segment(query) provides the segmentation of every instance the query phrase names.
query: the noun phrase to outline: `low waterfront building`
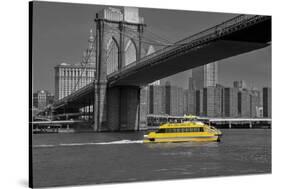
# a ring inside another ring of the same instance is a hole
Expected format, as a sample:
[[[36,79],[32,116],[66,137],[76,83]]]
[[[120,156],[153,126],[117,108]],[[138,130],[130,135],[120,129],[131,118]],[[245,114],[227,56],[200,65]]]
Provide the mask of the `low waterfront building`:
[[[54,95],[49,92],[50,91],[44,90],[38,90],[37,92],[33,93],[33,107],[37,108],[39,111],[44,110],[47,106],[48,105],[53,103],[54,99]]]

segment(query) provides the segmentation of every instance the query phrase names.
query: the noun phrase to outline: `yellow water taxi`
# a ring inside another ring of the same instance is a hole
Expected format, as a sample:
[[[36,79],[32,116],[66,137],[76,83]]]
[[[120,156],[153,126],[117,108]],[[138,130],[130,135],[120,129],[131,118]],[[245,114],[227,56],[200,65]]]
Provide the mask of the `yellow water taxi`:
[[[144,135],[144,143],[150,143],[173,142],[219,142],[221,139],[222,134],[221,131],[212,126],[205,124],[197,119],[197,117],[192,115],[188,115],[190,116],[185,116],[185,121],[181,123],[166,123],[160,126],[158,130],[153,132],[148,133],[148,135]]]

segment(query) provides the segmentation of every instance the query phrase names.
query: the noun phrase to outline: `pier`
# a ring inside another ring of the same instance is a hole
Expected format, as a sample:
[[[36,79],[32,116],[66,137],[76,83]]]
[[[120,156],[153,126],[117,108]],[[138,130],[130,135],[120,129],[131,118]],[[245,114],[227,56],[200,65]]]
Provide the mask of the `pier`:
[[[212,125],[218,128],[226,128],[230,129],[241,128],[271,128],[271,118],[214,118],[202,117],[198,117],[198,120],[204,122],[205,124]],[[159,127],[160,125],[168,122],[171,123],[180,123],[186,120],[187,119],[183,116],[179,116],[161,115],[151,115],[151,114],[147,116],[147,128],[150,129],[155,129]]]

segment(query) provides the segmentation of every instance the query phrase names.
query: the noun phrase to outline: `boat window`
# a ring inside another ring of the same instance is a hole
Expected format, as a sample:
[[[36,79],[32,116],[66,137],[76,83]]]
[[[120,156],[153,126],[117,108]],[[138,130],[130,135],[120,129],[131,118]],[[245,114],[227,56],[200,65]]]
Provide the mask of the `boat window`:
[[[192,127],[188,128],[174,128],[160,129],[156,132],[158,133],[176,133],[191,132],[204,132],[204,128],[202,127]]]
[[[166,129],[166,133],[172,133],[172,129]]]
[[[165,129],[160,129],[156,132],[159,133],[165,133]]]

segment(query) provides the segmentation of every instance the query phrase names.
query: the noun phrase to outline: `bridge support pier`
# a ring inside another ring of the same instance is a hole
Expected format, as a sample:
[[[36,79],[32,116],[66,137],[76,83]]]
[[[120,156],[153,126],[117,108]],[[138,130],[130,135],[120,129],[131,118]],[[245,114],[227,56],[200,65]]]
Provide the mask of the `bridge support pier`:
[[[132,23],[111,21],[102,17],[97,14],[95,19],[96,25],[96,65],[97,71],[96,73],[94,113],[94,131],[112,131],[135,130],[139,130],[140,98],[140,87],[128,86],[108,87],[107,80],[108,68],[107,70],[109,48],[108,47],[110,40],[114,40],[118,49],[118,61],[116,63],[119,70],[125,66],[125,37],[123,33],[125,32],[125,26],[129,24],[132,27],[138,29],[137,37],[141,38],[144,25],[143,23]],[[108,24],[112,27],[114,27],[120,31],[120,35],[108,32]],[[134,43],[136,46],[136,58],[140,60],[141,54],[141,42],[139,46]]]
[[[138,87],[126,86],[121,86],[123,87],[118,87],[108,88],[107,95],[107,127],[109,131],[128,131],[139,130],[140,102],[140,88]]]
[[[107,93],[107,83],[105,82],[98,82],[96,83],[95,84],[95,94],[94,109],[94,131],[106,131],[107,129],[107,111],[106,109],[107,105],[107,101],[106,97]]]

